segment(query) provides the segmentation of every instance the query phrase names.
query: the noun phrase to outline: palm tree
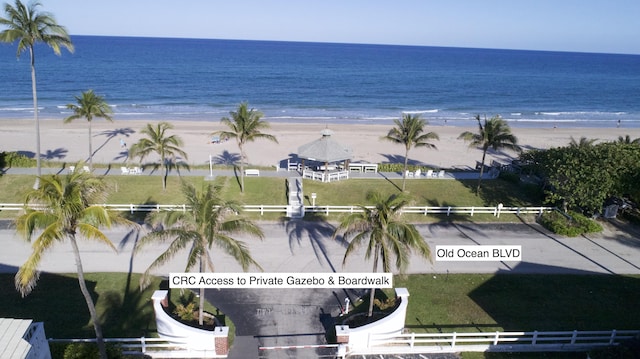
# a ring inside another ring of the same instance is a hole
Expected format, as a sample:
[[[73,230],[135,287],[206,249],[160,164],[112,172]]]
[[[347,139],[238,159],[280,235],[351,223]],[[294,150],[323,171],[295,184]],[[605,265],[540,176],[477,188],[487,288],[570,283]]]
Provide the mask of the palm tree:
[[[89,146],[89,168],[93,171],[92,162],[93,153],[92,148],[92,131],[91,122],[94,117],[99,118],[103,118],[109,121],[113,121],[110,115],[112,111],[108,104],[105,102],[103,97],[95,94],[93,90],[89,90],[81,93],[81,96],[76,96],[77,105],[75,104],[67,104],[67,108],[72,110],[74,114],[64,119],[64,124],[69,123],[75,119],[84,118],[88,121],[88,126],[89,130],[88,134]]]
[[[269,123],[260,119],[265,115],[261,112],[253,109],[249,110],[246,102],[239,104],[238,110],[230,112],[231,118],[223,117],[220,122],[228,127],[228,131],[223,130],[212,133],[212,135],[217,135],[223,138],[235,138],[239,149],[241,153],[240,164],[240,173],[241,179],[240,184],[241,192],[244,192],[244,164],[247,159],[244,149],[244,145],[249,142],[252,142],[258,139],[266,139],[278,143],[277,139],[272,135],[260,132],[261,130],[270,128]]]
[[[498,116],[493,117],[489,120],[485,119],[483,124],[478,114],[475,118],[477,120],[479,129],[477,133],[466,131],[460,134],[458,139],[462,139],[466,142],[470,142],[468,147],[479,147],[483,152],[480,173],[476,190],[476,194],[479,194],[480,187],[485,165],[486,153],[490,147],[494,150],[505,149],[509,149],[519,153],[521,152],[521,148],[517,144],[517,137],[512,134],[509,125],[502,119]]]
[[[572,147],[581,147],[579,148],[593,146],[598,139],[597,138],[589,139],[587,137],[583,136],[577,141],[576,140],[573,136],[571,136],[569,146]]]
[[[424,147],[432,149],[437,149],[437,146],[427,141],[435,139],[439,141],[439,137],[437,133],[433,132],[424,133],[424,128],[427,124],[426,120],[421,119],[419,115],[412,115],[406,113],[402,115],[402,120],[394,119],[396,126],[390,130],[386,136],[381,138],[395,143],[405,145],[405,150],[402,189],[403,192],[405,190],[405,186],[408,163],[408,153],[412,147]]]
[[[193,185],[183,182],[182,189],[188,207],[188,211],[158,212],[152,215],[149,220],[155,226],[160,223],[165,227],[158,231],[151,232],[142,238],[134,251],[140,251],[143,246],[156,241],[172,240],[167,250],[154,260],[144,274],[141,280],[142,287],[148,285],[150,271],[164,264],[173,258],[180,251],[188,247],[186,271],[190,271],[198,263],[200,273],[207,271],[213,273],[214,267],[210,248],[215,245],[234,258],[242,267],[245,271],[252,265],[262,269],[251,256],[247,247],[244,242],[234,239],[230,235],[244,233],[262,239],[264,235],[261,229],[251,221],[237,215],[242,210],[240,204],[234,201],[225,201],[219,195],[220,187],[208,185],[201,191],[197,191]],[[200,288],[199,324],[203,324],[204,288]]]
[[[378,263],[381,259],[383,272],[391,272],[391,264],[394,256],[396,269],[403,273],[409,263],[410,255],[413,249],[424,258],[431,259],[430,248],[413,225],[402,220],[401,215],[402,210],[408,203],[404,194],[393,194],[385,199],[379,192],[368,192],[366,199],[373,203],[373,207],[359,206],[361,212],[351,214],[342,219],[335,231],[333,236],[334,240],[341,232],[344,239],[350,240],[343,259],[343,267],[346,263],[347,258],[359,248],[364,245],[366,246],[365,259],[370,259],[373,255],[373,272],[377,273]],[[371,290],[368,316],[372,316],[375,289]]]
[[[33,252],[19,269],[15,277],[15,286],[23,296],[28,295],[36,285],[39,276],[38,267],[42,258],[54,244],[68,240],[71,245],[75,261],[79,285],[86,302],[92,320],[101,357],[106,359],[106,355],[101,326],[94,303],[85,283],[82,263],[77,241],[81,238],[101,242],[116,251],[112,242],[101,232],[100,227],[109,227],[113,224],[131,224],[127,220],[101,206],[94,205],[91,203],[104,203],[107,185],[104,180],[80,171],[76,171],[62,176],[58,175],[45,176],[41,180],[41,186],[27,193],[25,203],[25,213],[16,219],[17,232],[32,243]]]
[[[143,138],[131,146],[128,154],[132,157],[140,157],[140,161],[152,153],[158,154],[161,162],[161,166],[164,170],[164,175],[162,181],[163,189],[166,189],[166,186],[169,169],[177,165],[176,159],[177,155],[181,156],[187,160],[187,155],[180,147],[184,145],[182,139],[176,135],[167,135],[167,131],[174,128],[173,125],[167,122],[160,122],[155,125],[149,124],[140,132],[148,137]],[[189,165],[183,164],[187,169]]]
[[[41,175],[40,140],[40,128],[38,112],[34,47],[36,43],[43,43],[50,47],[56,55],[61,55],[61,46],[73,53],[74,47],[65,28],[57,24],[52,14],[37,10],[42,5],[38,2],[33,2],[25,6],[20,0],[15,0],[15,7],[5,3],[4,10],[7,18],[0,18],[0,24],[8,28],[0,32],[0,41],[11,43],[18,40],[17,57],[23,52],[28,50],[30,55],[31,76],[36,138],[36,153],[37,175],[34,189],[38,188]]]

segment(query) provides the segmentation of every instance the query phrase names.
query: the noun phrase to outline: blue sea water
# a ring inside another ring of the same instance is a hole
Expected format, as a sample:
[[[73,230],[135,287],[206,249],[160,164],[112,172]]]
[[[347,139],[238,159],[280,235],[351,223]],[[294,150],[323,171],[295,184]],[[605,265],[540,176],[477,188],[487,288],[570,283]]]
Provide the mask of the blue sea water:
[[[470,124],[476,113],[485,116],[501,115],[515,126],[603,126],[640,127],[640,55],[626,55],[378,45],[220,40],[73,36],[76,52],[56,57],[51,50],[42,46],[36,48],[39,109],[42,118],[62,118],[70,114],[64,106],[82,91],[93,89],[113,107],[116,119],[219,120],[243,101],[265,113],[266,120],[332,123],[389,123],[403,112],[418,112],[433,125]],[[33,117],[28,52],[16,60],[16,46],[4,44],[0,46],[0,120]]]

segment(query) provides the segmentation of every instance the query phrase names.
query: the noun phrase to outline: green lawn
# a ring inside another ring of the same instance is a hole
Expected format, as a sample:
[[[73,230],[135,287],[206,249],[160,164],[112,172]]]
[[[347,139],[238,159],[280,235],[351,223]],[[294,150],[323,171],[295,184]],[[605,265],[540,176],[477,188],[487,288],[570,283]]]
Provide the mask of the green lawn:
[[[43,273],[32,293],[23,298],[14,288],[13,274],[0,274],[0,317],[11,318],[25,318],[44,322],[47,336],[51,338],[84,338],[95,337],[87,307],[78,285],[76,274],[57,274]],[[159,278],[153,278],[149,287],[142,291],[139,287],[140,274],[134,274],[129,277],[126,273],[85,273],[86,282],[96,305],[96,310],[103,323],[104,337],[156,337],[155,319],[151,299],[152,293],[158,289],[167,289],[168,285]],[[180,290],[171,290],[171,303],[180,304]],[[217,311],[207,302],[205,310],[212,313]],[[234,325],[223,317],[223,324],[229,325],[233,331]]]
[[[540,206],[539,198],[527,187],[500,180],[485,181],[480,195],[476,196],[473,191],[476,181],[432,180],[407,180],[407,192],[411,199],[412,205],[421,206],[495,206],[499,203],[509,206]],[[198,187],[208,183],[202,176],[189,176],[179,177],[171,174],[166,191],[162,189],[160,176],[107,176],[106,180],[111,188],[110,195],[106,202],[116,204],[182,204],[183,199],[180,189],[180,181],[184,180],[194,184]],[[310,194],[317,193],[316,205],[353,205],[366,204],[366,193],[374,189],[388,195],[400,192],[401,180],[369,179],[351,179],[347,181],[328,183],[305,180],[303,185],[306,205],[311,205]],[[245,204],[283,205],[287,203],[285,179],[272,177],[245,177],[245,193],[240,193],[238,180],[234,177],[220,177],[216,178],[213,183],[222,186],[223,198],[238,200]],[[22,203],[24,194],[33,185],[33,176],[21,175],[6,175],[0,177],[0,203]],[[407,215],[410,221],[421,222],[446,221],[471,221],[478,222],[497,221],[508,222],[519,221],[515,216],[504,215],[499,219],[489,214],[477,214],[472,217],[465,215],[453,215],[449,217],[445,215]],[[258,214],[247,214],[253,219],[277,220],[282,214],[269,214],[262,217]],[[334,220],[340,216],[334,213],[328,218]],[[0,215],[9,218],[12,214],[8,212]]]

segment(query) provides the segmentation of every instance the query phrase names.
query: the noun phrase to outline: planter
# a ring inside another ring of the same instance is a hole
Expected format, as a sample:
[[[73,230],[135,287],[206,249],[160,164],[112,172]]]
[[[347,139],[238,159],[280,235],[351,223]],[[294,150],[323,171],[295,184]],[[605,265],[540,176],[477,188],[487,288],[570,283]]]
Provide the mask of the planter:
[[[371,335],[384,335],[392,337],[401,334],[404,328],[408,303],[409,291],[405,288],[396,288],[395,292],[401,303],[396,307],[394,311],[374,322],[353,328],[347,325],[337,325],[335,328],[338,343],[347,345],[350,350],[361,349],[366,349],[369,345],[369,339]]]
[[[213,352],[217,355],[226,355],[228,352],[228,334],[229,328],[220,326],[216,327],[213,331],[191,327],[176,320],[169,315],[165,310],[168,305],[168,290],[156,290],[152,296],[153,305],[156,318],[156,326],[159,337],[172,343],[184,345],[187,349],[200,351]]]

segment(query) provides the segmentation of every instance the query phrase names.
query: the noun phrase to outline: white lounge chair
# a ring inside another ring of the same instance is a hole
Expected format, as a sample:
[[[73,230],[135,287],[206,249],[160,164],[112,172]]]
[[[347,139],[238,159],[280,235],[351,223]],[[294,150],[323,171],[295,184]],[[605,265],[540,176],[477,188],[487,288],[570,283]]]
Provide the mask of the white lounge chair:
[[[413,177],[414,173],[410,171],[407,170],[405,173],[405,177]]]
[[[428,178],[434,177],[433,176],[433,170],[429,169],[428,171],[427,169],[426,176]]]
[[[417,169],[415,172],[414,176],[416,177],[416,178],[421,176],[421,169]]]
[[[69,173],[73,173],[75,170],[75,166],[69,166]]]
[[[91,171],[89,167],[90,166],[83,166],[83,167],[82,171],[85,172],[90,173]]]
[[[121,169],[121,174],[123,175],[127,175],[131,173],[131,170],[128,168],[124,166],[122,166]]]
[[[130,172],[130,174],[134,174],[137,175],[142,174],[142,168],[137,166],[133,168]]]
[[[445,170],[440,170],[438,173],[438,178],[443,178],[445,174]]]

